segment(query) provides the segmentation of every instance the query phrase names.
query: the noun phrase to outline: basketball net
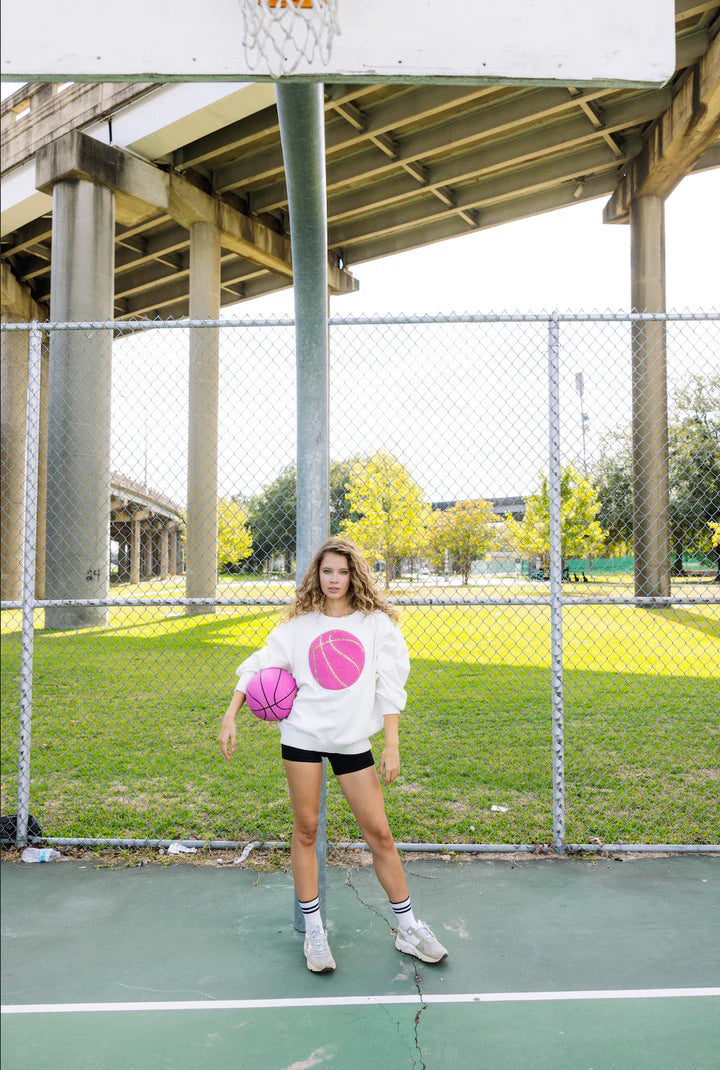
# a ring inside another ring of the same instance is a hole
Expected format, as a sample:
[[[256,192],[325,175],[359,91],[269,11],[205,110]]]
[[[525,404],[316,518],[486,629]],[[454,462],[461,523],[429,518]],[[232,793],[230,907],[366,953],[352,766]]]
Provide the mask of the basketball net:
[[[293,73],[303,57],[311,63],[318,54],[320,62],[328,64],[333,37],[340,32],[337,17],[338,0],[240,0],[244,23],[244,47],[249,69],[254,72],[263,58],[272,79],[276,79]]]

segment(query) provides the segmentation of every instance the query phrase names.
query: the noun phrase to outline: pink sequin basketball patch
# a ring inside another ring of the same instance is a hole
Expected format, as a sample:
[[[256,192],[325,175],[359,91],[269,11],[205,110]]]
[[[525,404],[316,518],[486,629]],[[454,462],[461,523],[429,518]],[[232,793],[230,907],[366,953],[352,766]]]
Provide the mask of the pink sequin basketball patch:
[[[309,664],[313,677],[321,687],[331,690],[342,690],[352,685],[358,680],[365,663],[365,652],[362,644],[356,636],[341,630],[330,630],[315,638],[309,648]]]

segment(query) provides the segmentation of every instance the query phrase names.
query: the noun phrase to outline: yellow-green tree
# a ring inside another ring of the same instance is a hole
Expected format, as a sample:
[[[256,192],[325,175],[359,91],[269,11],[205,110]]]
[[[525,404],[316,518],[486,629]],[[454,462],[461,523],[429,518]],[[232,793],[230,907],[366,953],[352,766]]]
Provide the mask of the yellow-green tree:
[[[428,540],[428,548],[436,566],[441,568],[447,552],[454,571],[460,572],[464,584],[468,583],[470,571],[473,561],[484,558],[496,543],[496,536],[493,524],[497,519],[489,502],[483,500],[458,502],[446,510],[438,510],[433,513]]]
[[[432,507],[424,499],[423,491],[405,467],[393,456],[381,451],[357,461],[351,470],[346,497],[350,515],[342,524],[341,532],[359,545],[373,561],[384,561],[386,589],[400,559],[407,556],[413,556],[425,542]]]
[[[594,484],[579,474],[571,464],[561,471],[561,543],[563,563],[570,557],[584,558],[597,554],[603,549],[605,542],[604,532],[596,518],[600,510],[600,501]],[[525,515],[521,523],[509,516],[505,524],[505,531],[515,547],[527,557],[539,556],[546,568],[549,562],[550,538],[549,486],[547,478],[543,475],[539,492],[527,499]]]
[[[222,571],[248,558],[252,552],[252,536],[247,526],[248,516],[247,510],[243,504],[229,497],[220,497],[218,501],[218,569]]]

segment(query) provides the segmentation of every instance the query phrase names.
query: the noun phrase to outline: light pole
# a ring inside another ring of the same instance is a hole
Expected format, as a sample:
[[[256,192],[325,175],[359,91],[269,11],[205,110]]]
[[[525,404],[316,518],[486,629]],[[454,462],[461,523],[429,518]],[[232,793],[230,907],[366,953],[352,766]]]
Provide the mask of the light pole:
[[[582,372],[576,372],[575,377],[575,381],[576,391],[580,400],[580,411],[582,440],[583,474],[586,479],[588,474],[587,465],[586,436],[589,418],[584,409],[584,376]]]

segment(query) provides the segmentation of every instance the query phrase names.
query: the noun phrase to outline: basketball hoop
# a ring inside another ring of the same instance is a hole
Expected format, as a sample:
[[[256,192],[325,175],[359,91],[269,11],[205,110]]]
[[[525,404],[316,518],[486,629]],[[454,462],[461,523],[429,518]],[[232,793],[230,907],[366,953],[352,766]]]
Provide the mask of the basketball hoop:
[[[256,71],[262,59],[271,77],[276,79],[293,73],[302,59],[312,63],[317,53],[322,64],[329,62],[333,37],[340,32],[337,17],[338,0],[240,0],[245,29],[243,43],[249,70]]]

